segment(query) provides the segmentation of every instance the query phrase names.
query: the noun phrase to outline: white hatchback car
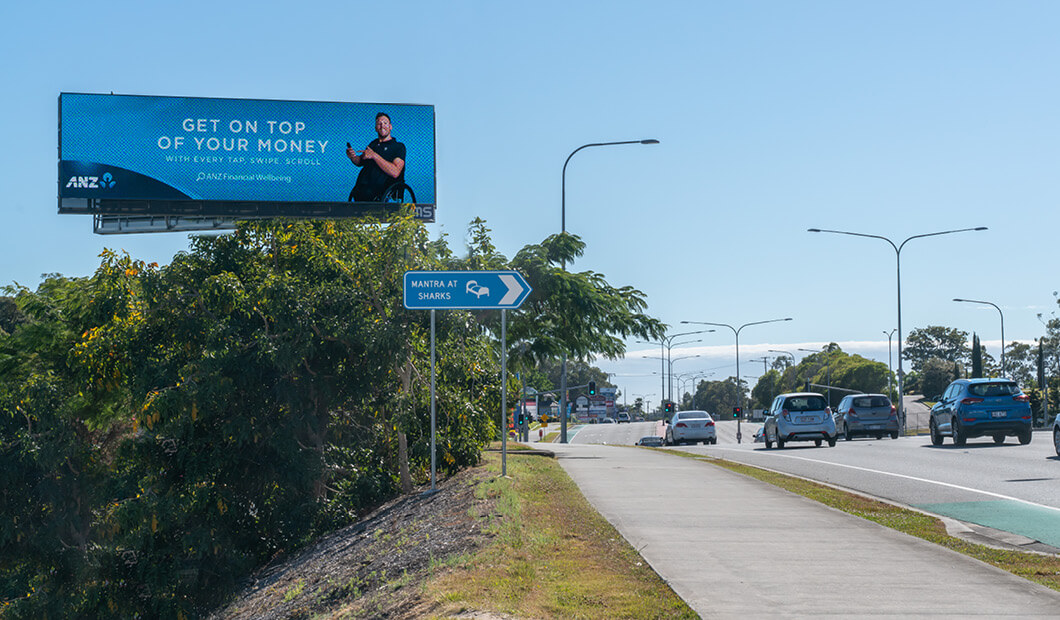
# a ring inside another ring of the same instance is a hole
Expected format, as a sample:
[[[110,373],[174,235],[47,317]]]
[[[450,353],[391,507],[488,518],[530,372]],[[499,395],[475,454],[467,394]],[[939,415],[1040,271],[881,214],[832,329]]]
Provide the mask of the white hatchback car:
[[[764,423],[766,448],[770,450],[775,442],[778,448],[783,448],[788,441],[813,441],[817,447],[826,441],[831,448],[836,445],[837,433],[831,410],[828,406],[824,396],[816,393],[789,393],[777,396],[766,413],[767,418]]]
[[[693,443],[700,441],[706,444],[713,444],[717,443],[715,424],[710,414],[705,411],[691,410],[693,411],[679,411],[667,422],[665,442],[668,445],[675,445],[686,442]]]

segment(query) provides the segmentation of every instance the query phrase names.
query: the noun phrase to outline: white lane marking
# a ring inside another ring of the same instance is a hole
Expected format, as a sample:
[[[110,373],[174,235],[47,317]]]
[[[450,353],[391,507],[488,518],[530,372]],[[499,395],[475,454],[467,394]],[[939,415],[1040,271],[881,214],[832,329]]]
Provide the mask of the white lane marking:
[[[773,456],[824,464],[878,474],[896,477],[926,483],[933,484],[970,492],[982,494],[1000,499],[1009,500],[1032,506],[1048,509],[1053,511],[1060,512],[1060,508],[1040,504],[1019,498],[1004,495],[983,490],[966,487],[960,485],[895,473],[838,463],[783,454],[772,453]],[[715,449],[745,452],[747,451],[734,448],[720,447]]]

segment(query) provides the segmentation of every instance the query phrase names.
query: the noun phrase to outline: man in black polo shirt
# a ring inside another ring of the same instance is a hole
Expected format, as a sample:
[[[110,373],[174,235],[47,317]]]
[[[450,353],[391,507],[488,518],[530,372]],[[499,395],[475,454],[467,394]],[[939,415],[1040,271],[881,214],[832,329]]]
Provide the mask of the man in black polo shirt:
[[[373,141],[362,151],[358,152],[348,146],[346,153],[349,159],[357,166],[362,167],[350,196],[351,200],[358,202],[378,202],[382,200],[382,192],[394,182],[403,182],[406,152],[404,144],[391,137],[391,119],[386,113],[381,112],[376,115],[376,130],[379,137]]]

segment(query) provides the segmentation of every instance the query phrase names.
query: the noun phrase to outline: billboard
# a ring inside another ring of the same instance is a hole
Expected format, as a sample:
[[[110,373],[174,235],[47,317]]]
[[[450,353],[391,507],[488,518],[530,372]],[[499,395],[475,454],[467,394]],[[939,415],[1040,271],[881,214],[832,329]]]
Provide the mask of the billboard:
[[[58,189],[60,213],[171,215],[214,217],[340,216],[351,215],[413,203],[420,219],[433,220],[435,197],[435,122],[433,106],[423,105],[229,99],[62,93],[59,99],[59,146]]]

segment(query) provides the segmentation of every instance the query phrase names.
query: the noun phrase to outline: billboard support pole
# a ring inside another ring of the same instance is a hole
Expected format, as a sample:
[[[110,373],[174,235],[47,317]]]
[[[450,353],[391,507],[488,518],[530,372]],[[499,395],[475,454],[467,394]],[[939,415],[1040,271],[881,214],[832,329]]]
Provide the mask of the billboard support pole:
[[[436,313],[435,309],[431,309],[431,335],[430,346],[431,368],[431,491],[436,491],[436,378],[435,355]]]

